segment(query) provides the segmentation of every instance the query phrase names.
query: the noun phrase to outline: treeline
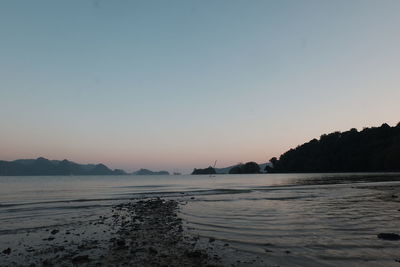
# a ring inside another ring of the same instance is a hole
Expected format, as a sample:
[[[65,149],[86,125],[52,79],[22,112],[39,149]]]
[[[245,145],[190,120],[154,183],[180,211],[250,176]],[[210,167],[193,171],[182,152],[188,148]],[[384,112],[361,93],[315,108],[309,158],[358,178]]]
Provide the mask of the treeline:
[[[336,132],[322,135],[319,140],[315,139],[288,151],[281,155],[279,159],[273,158],[269,161],[273,164],[264,168],[268,172],[368,172],[391,171],[400,171],[400,123],[394,127],[384,124],[379,127],[365,128],[360,132],[354,129],[344,132]]]
[[[194,175],[209,175],[216,174],[215,168],[214,168],[210,166],[208,168],[200,169],[195,168],[191,174]]]
[[[19,160],[11,161],[0,161],[0,176],[10,176],[33,175],[122,175],[127,174],[122,170],[116,169],[112,170],[103,164],[85,164],[87,165],[79,164],[66,160],[59,161],[55,160],[49,160],[41,157],[36,159]]]
[[[261,173],[261,169],[259,165],[255,162],[248,162],[244,164],[241,163],[237,165],[229,167],[229,171],[227,172],[230,174],[256,174]],[[214,168],[210,166],[208,168],[200,169],[196,169],[196,168],[193,170],[192,175],[207,175],[218,174],[215,168]]]
[[[248,162],[244,164],[240,164],[230,169],[229,174],[255,174],[260,173],[260,166],[255,162]]]

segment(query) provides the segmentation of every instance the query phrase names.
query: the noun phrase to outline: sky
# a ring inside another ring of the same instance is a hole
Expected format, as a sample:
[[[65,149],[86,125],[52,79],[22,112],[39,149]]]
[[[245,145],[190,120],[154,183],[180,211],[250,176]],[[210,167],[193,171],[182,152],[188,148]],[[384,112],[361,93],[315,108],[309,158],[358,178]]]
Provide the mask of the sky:
[[[129,171],[141,168],[174,170],[188,172],[195,167],[206,167],[218,160],[217,168],[248,161],[266,162],[271,158],[325,133],[387,124],[394,125],[400,121],[400,1],[380,0],[305,0],[247,1],[243,0],[165,1],[89,1],[79,0],[57,1],[1,0],[0,6],[0,160],[43,157],[51,159],[67,159],[82,163],[103,163],[112,168],[122,168]]]

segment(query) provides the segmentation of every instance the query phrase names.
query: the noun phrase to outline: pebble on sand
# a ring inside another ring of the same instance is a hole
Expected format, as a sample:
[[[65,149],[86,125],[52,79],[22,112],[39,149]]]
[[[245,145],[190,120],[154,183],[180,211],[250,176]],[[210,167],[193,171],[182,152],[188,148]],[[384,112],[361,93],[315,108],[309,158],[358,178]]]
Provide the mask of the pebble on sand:
[[[400,240],[400,235],[393,233],[381,233],[376,236],[380,239],[386,240],[390,240],[394,241],[396,240]]]

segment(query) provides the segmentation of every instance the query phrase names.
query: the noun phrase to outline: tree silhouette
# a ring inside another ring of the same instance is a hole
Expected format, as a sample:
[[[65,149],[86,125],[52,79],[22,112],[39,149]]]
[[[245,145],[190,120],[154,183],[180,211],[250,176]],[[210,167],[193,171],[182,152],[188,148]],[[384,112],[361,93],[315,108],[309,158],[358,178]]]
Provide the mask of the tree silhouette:
[[[255,162],[248,162],[244,164],[241,164],[232,168],[229,172],[229,174],[251,174],[260,173],[260,169],[259,165]]]
[[[294,149],[291,149],[280,156],[279,161],[274,158],[271,159],[272,167],[266,167],[266,172],[357,172],[370,171],[374,172],[379,171],[400,171],[400,123],[395,127],[391,127],[385,123],[379,127],[365,128],[359,132],[354,128],[345,132],[335,132],[328,134],[323,134],[319,140],[314,139]]]
[[[193,170],[192,175],[203,175],[216,174],[216,172],[214,168],[210,166],[208,168],[202,169],[196,169],[196,168]]]

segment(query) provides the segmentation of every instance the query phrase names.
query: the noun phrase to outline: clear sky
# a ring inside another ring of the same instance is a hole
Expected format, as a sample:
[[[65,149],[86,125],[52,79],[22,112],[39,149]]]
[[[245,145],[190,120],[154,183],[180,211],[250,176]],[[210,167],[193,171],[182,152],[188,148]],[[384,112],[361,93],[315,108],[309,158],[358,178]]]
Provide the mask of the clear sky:
[[[380,125],[385,122],[394,126],[400,119],[400,1],[372,0],[246,1],[191,1],[187,0],[177,1],[95,1],[73,0],[57,1],[1,0],[0,6],[0,159],[9,160],[42,156],[52,159],[68,159],[83,163],[102,162],[113,168],[132,170],[143,168],[187,171],[195,167],[205,167],[217,160],[220,167],[251,160],[263,163],[292,147],[328,132]]]

